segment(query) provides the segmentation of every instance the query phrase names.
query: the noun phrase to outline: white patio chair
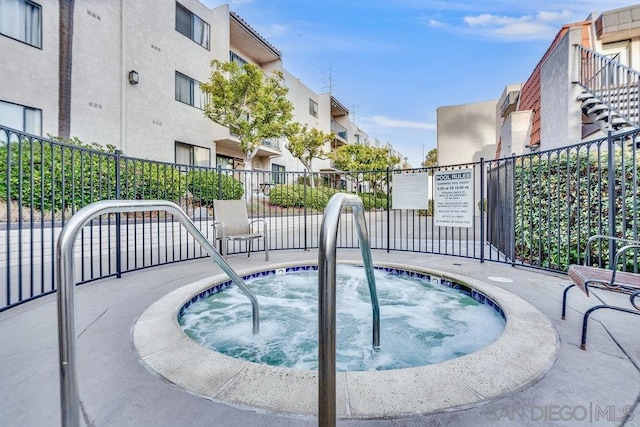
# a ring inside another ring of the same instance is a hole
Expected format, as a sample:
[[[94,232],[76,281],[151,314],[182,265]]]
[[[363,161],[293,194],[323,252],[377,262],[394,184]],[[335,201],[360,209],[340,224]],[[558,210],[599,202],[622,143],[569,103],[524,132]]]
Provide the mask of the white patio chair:
[[[222,255],[226,257],[228,250],[228,245],[230,241],[245,241],[247,245],[248,255],[250,257],[253,241],[257,239],[263,239],[265,252],[265,261],[268,261],[268,232],[265,219],[257,219],[250,221],[248,217],[245,200],[214,200],[214,241],[221,240],[222,244]],[[259,223],[262,223],[262,230],[260,230]]]

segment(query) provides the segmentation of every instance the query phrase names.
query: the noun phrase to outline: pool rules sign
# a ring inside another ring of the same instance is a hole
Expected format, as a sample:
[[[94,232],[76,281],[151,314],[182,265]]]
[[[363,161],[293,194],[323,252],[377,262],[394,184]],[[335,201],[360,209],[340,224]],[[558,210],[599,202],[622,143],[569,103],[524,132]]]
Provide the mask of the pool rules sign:
[[[446,227],[464,227],[468,228],[473,226],[474,213],[473,204],[473,193],[474,189],[473,180],[473,171],[470,169],[460,169],[458,170],[451,170],[434,172],[434,225]]]

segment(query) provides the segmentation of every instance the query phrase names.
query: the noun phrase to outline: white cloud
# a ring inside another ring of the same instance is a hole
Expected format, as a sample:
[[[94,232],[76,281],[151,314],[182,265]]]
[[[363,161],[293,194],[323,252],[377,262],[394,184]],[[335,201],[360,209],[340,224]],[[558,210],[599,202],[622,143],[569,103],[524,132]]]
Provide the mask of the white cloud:
[[[464,35],[489,39],[508,41],[535,40],[547,40],[555,34],[563,24],[575,21],[574,14],[566,10],[560,11],[539,11],[534,13],[509,16],[504,14],[482,13],[474,15],[467,15],[461,18],[462,22],[458,24],[453,21],[447,22],[441,19],[428,19],[428,26]]]
[[[573,14],[567,10],[563,10],[559,12],[554,12],[540,11],[538,14],[538,18],[540,21],[551,22],[555,22],[571,20]]]
[[[541,0],[537,1],[523,0],[516,2],[509,0],[490,0],[476,3],[465,1],[452,0],[447,2],[432,0],[427,0],[419,6],[424,12],[420,19],[424,21],[428,27],[443,30],[465,36],[510,42],[525,40],[549,40],[565,24],[576,22],[586,19],[588,15],[602,7],[602,3],[595,0],[565,0],[561,2],[554,0]],[[610,0],[612,8],[619,4],[619,0]]]
[[[429,21],[428,19],[428,24],[430,27],[439,28],[445,28],[449,26],[450,25],[446,23],[435,19],[430,19]]]
[[[514,18],[505,16],[493,15],[488,13],[475,16],[465,16],[463,21],[471,27],[479,26],[486,27],[500,26],[511,25],[518,22],[524,22],[532,20],[530,16],[523,16],[519,18]]]
[[[416,121],[405,120],[395,119],[384,116],[372,116],[372,117],[362,119],[370,123],[381,127],[392,128],[412,129],[435,130],[437,125],[431,123]]]
[[[535,22],[519,22],[513,24],[495,28],[491,31],[491,35],[498,37],[505,37],[509,39],[525,40],[548,39],[548,35],[552,34],[560,28]]]

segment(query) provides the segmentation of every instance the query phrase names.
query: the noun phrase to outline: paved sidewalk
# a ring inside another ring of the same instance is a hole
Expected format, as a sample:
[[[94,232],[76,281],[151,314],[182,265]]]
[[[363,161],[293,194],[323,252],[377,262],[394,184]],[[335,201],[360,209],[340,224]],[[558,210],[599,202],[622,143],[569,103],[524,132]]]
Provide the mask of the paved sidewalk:
[[[599,310],[590,322],[587,352],[579,349],[582,314],[597,301],[575,290],[570,293],[570,307],[566,322],[560,319],[562,291],[569,282],[565,276],[541,273],[528,269],[461,258],[403,252],[372,251],[374,261],[394,262],[447,271],[486,281],[519,295],[546,315],[556,328],[561,341],[561,348],[554,366],[539,382],[503,398],[471,409],[392,420],[339,420],[338,424],[344,426],[481,426],[542,425],[547,426],[584,425],[607,426],[640,426],[640,341],[638,337],[640,317],[609,310]],[[78,371],[83,426],[158,426],[171,425],[202,426],[315,426],[316,418],[286,416],[248,408],[233,407],[188,393],[148,371],[140,362],[131,340],[132,326],[143,311],[162,296],[182,285],[223,272],[209,258],[147,269],[125,275],[120,279],[107,279],[79,286],[76,291],[76,316]],[[0,374],[0,426],[54,426],[60,423],[56,295],[50,295],[0,313],[0,359],[3,365]],[[317,260],[317,251],[271,251],[271,263],[301,260]],[[237,269],[266,265],[260,253],[248,258],[242,254],[229,256],[229,263]],[[608,301],[628,305],[628,296],[596,290],[598,296]],[[338,250],[338,259],[360,259],[359,250]]]

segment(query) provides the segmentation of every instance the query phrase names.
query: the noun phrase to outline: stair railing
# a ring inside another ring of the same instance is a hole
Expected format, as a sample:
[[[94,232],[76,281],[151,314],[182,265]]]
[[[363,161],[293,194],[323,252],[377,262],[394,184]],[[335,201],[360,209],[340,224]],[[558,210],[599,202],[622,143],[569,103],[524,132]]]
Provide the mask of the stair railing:
[[[612,58],[576,44],[574,46],[576,54],[579,59],[579,79],[576,83],[580,85],[583,89],[600,100],[604,104],[608,106],[610,110],[625,120],[631,125],[640,127],[640,72],[629,67]]]

